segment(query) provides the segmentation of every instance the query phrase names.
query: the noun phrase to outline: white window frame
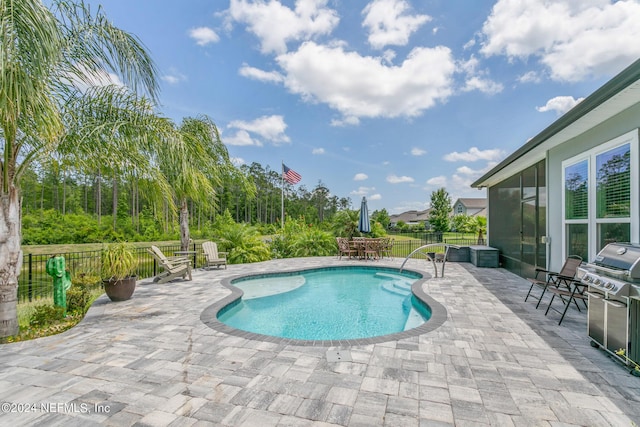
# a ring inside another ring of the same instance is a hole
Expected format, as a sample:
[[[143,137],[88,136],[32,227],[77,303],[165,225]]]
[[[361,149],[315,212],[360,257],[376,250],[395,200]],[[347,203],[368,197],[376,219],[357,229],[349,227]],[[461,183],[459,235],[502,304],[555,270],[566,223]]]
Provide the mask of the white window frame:
[[[630,234],[632,242],[637,243],[640,239],[640,208],[639,204],[640,198],[638,194],[640,185],[639,156],[639,145],[638,128],[606,142],[592,149],[565,160],[562,163],[562,247],[563,259],[567,258],[567,237],[566,232],[568,224],[588,224],[588,253],[589,261],[594,259],[597,253],[597,225],[603,223],[630,223]],[[630,180],[631,184],[630,193],[630,218],[596,218],[596,156],[626,144],[630,145]],[[587,219],[566,219],[565,193],[566,168],[586,160],[588,164],[588,212]]]

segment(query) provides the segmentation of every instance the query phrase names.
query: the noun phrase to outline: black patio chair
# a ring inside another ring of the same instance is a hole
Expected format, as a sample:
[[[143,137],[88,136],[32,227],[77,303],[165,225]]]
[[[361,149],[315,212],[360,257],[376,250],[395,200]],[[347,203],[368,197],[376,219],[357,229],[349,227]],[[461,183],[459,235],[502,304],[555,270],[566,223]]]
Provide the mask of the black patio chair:
[[[534,278],[526,278],[531,284],[525,300],[526,302],[529,297],[531,297],[537,300],[536,309],[538,308],[548,288],[571,290],[571,285],[574,281],[578,266],[582,263],[582,257],[575,255],[570,255],[566,260],[560,272],[553,272],[540,268],[536,268],[536,274]],[[542,289],[541,295],[536,296],[531,293],[535,286]]]

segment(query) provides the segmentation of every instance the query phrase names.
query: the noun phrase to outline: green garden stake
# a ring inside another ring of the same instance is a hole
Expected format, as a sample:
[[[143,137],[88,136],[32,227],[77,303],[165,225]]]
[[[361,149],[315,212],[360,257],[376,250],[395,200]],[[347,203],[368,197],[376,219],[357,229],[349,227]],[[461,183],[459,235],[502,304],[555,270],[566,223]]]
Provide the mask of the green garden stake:
[[[56,255],[58,256],[53,256],[48,259],[46,265],[46,273],[53,277],[54,299],[54,305],[63,308],[64,315],[66,316],[66,292],[71,286],[70,272],[66,271],[65,260],[64,256]]]

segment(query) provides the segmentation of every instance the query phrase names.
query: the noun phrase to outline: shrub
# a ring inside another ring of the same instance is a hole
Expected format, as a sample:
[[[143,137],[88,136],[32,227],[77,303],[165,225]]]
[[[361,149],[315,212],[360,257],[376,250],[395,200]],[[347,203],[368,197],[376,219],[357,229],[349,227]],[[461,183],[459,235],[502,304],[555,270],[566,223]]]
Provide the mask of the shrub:
[[[337,245],[335,237],[331,234],[327,232],[319,230],[314,227],[312,227],[293,237],[291,247],[293,251],[293,255],[296,257],[321,256],[326,256],[335,255],[337,251]]]
[[[66,297],[67,309],[70,312],[84,314],[88,308],[88,306],[91,301],[91,294],[87,287],[83,285],[74,284],[66,293]]]
[[[37,327],[42,328],[62,320],[64,319],[64,308],[52,305],[40,305],[36,306],[30,318],[29,323],[31,327]]]
[[[271,255],[267,244],[261,240],[260,236],[255,228],[244,224],[233,224],[224,226],[220,229],[218,237],[222,249],[228,252],[227,258],[230,264],[250,263],[269,260]]]

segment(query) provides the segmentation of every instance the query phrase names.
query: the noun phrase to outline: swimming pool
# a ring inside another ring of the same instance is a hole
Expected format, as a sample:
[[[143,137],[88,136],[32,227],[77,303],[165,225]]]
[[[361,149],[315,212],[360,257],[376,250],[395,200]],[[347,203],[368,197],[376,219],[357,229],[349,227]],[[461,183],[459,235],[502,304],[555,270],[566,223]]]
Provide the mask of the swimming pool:
[[[417,298],[411,291],[412,284],[424,278],[422,273],[407,271],[400,273],[397,268],[352,266],[317,268],[293,272],[264,274],[235,278],[229,281],[231,287],[241,289],[244,293],[242,298],[234,297],[233,301],[222,306],[215,313],[217,320],[231,328],[263,336],[270,336],[296,340],[313,341],[356,340],[409,332],[424,325],[432,315],[431,304],[426,303],[424,298]]]

